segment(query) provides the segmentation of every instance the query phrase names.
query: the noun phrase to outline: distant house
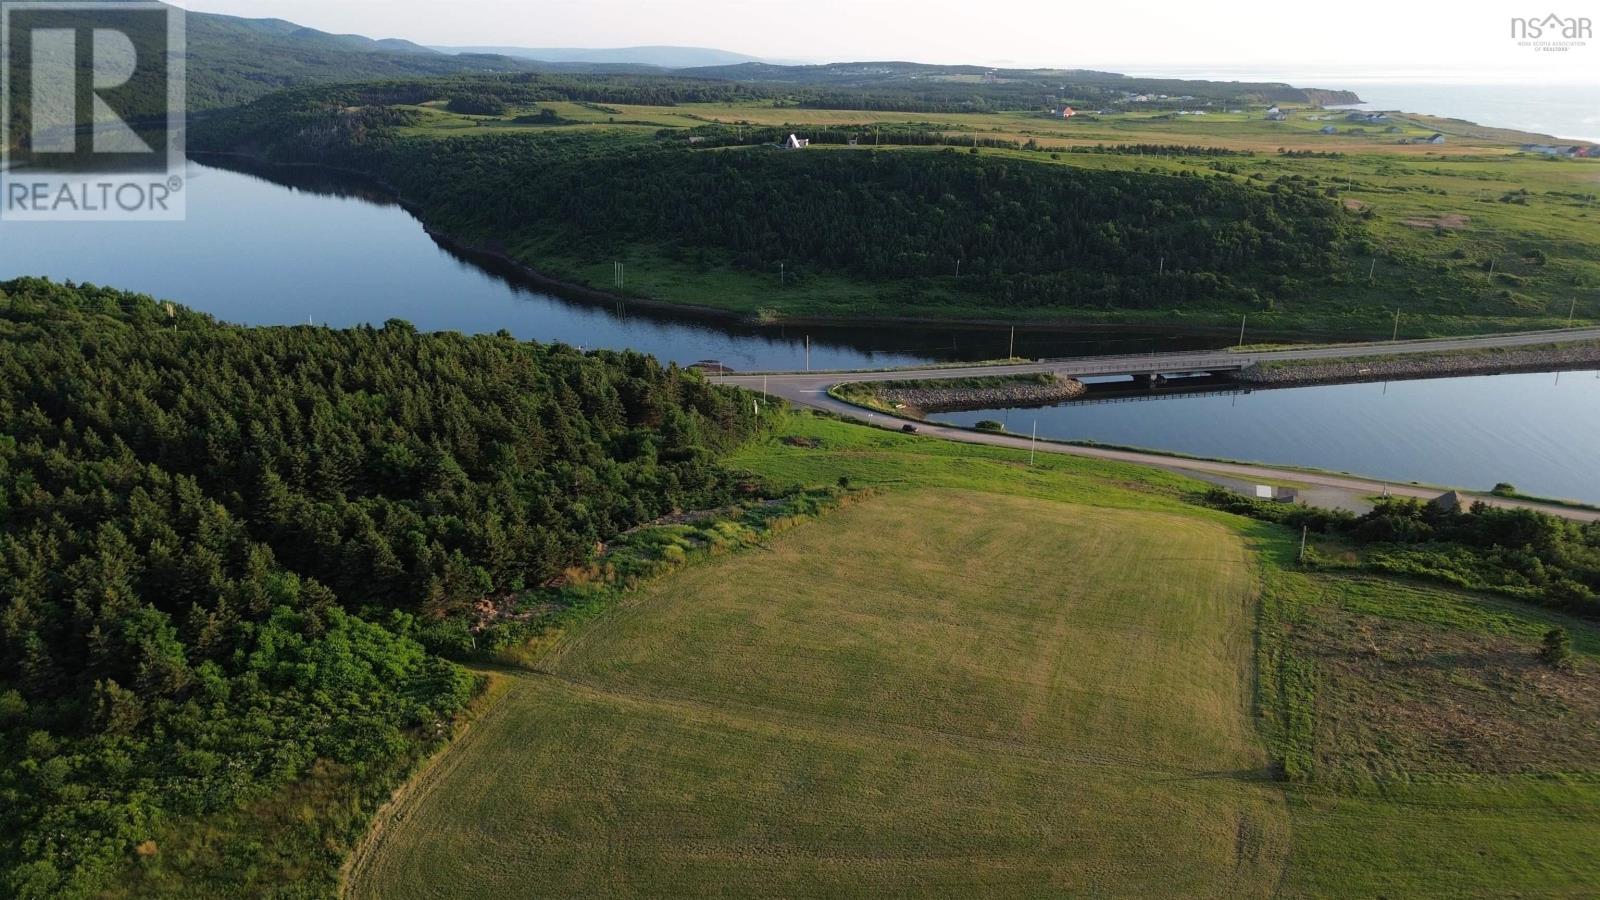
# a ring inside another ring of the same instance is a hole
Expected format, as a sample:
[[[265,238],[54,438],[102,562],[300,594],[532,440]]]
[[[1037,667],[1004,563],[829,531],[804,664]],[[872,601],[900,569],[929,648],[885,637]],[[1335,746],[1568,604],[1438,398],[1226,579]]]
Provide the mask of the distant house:
[[[1451,491],[1429,501],[1428,506],[1432,509],[1444,512],[1469,512],[1474,501],[1469,497],[1458,491]]]
[[[1371,124],[1378,124],[1388,122],[1391,118],[1385,113],[1377,112],[1373,113],[1357,111],[1348,113],[1346,117],[1347,121]]]
[[[1434,133],[1428,137],[1421,139],[1421,143],[1436,144],[1444,144],[1446,140],[1445,136],[1440,133]]]
[[[1299,494],[1297,489],[1287,487],[1266,485],[1255,485],[1255,495],[1257,499],[1269,500],[1282,503],[1295,503],[1299,498]]]
[[[804,139],[798,138],[795,134],[791,134],[783,145],[786,150],[795,150],[807,148],[810,142],[809,139]]]
[[[1054,111],[1054,115],[1056,115],[1063,119],[1069,119],[1077,115],[1076,111],[1071,106],[1066,106],[1062,108]]]
[[[1334,126],[1330,125],[1325,125],[1320,130],[1320,134],[1330,135],[1338,133],[1338,129]]]
[[[1281,110],[1278,106],[1272,106],[1266,111],[1265,118],[1270,121],[1285,121],[1289,116]]]
[[[1578,145],[1568,146],[1561,146],[1542,144],[1524,144],[1519,147],[1524,152],[1535,153],[1550,156],[1564,156],[1570,158],[1588,158],[1596,156],[1596,148]]]

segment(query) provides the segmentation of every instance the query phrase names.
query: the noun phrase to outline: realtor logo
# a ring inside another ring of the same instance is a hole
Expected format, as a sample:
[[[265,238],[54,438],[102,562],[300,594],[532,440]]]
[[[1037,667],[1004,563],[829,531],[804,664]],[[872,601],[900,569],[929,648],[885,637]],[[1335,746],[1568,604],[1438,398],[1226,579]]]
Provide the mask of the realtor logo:
[[[1564,17],[1554,14],[1542,17],[1511,18],[1511,36],[1520,46],[1543,52],[1564,52],[1584,47],[1593,36],[1592,20],[1586,17]]]
[[[184,151],[185,83],[183,69],[185,12],[158,2],[45,2],[0,0],[0,220],[175,220],[185,214]]]

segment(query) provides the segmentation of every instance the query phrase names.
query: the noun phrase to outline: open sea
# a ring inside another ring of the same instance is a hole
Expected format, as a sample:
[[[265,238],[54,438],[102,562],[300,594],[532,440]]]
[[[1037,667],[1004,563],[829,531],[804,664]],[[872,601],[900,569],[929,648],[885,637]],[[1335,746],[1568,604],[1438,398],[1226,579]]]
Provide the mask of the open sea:
[[[1471,83],[1471,79],[1387,74],[1360,75],[1347,72],[1291,71],[1234,71],[1201,68],[1145,73],[1135,68],[1126,72],[1156,76],[1224,80],[1285,82],[1298,87],[1353,90],[1366,102],[1354,108],[1401,111],[1462,119],[1482,125],[1529,131],[1575,141],[1600,142],[1600,75],[1591,84]]]

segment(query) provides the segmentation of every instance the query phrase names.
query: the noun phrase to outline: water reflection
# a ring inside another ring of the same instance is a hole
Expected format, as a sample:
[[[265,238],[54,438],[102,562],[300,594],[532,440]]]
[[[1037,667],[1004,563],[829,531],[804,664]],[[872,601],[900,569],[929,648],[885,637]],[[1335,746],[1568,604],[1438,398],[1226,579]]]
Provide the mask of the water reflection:
[[[1322,468],[1398,480],[1488,489],[1505,480],[1527,493],[1600,502],[1600,469],[1595,456],[1600,444],[1600,372],[1581,371],[1342,385],[1245,392],[1156,395],[1148,402],[1069,404],[1039,409],[988,410],[943,414],[935,418],[968,426],[984,418],[1002,421],[1013,431],[1027,432],[1036,419],[1041,436],[1172,450],[1190,454]]]

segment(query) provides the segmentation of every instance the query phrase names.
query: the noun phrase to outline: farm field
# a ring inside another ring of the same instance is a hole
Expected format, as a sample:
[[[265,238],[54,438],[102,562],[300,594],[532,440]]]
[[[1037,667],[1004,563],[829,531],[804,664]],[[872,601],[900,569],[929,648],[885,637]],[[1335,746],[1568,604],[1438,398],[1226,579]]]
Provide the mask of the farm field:
[[[1244,545],[1221,525],[1158,513],[1100,509],[963,491],[918,491],[860,505],[775,541],[770,551],[726,558],[662,582],[556,648],[463,744],[415,810],[409,810],[356,881],[357,896],[425,896],[440,883],[503,896],[584,894],[874,895],[905,890],[1031,895],[1176,890],[1190,896],[1265,896],[1279,875],[1287,840],[1285,807],[1250,727],[1248,683],[1252,580]],[[1139,539],[1151,528],[1165,533],[1158,546]]]
[[[715,558],[645,587],[509,677],[505,698],[409,791],[352,870],[353,896],[881,895],[1096,896],[1588,896],[1600,873],[1588,850],[1600,837],[1600,634],[1591,624],[1504,600],[1370,576],[1293,566],[1297,535],[1182,503],[1183,479],[1139,468],[1058,457],[1028,468],[1025,455],[903,436],[802,415],[732,460],[781,484],[849,481],[885,492],[743,553]],[[1576,674],[1556,674],[1537,660],[1540,635],[1555,624],[1570,630],[1580,661]]]

